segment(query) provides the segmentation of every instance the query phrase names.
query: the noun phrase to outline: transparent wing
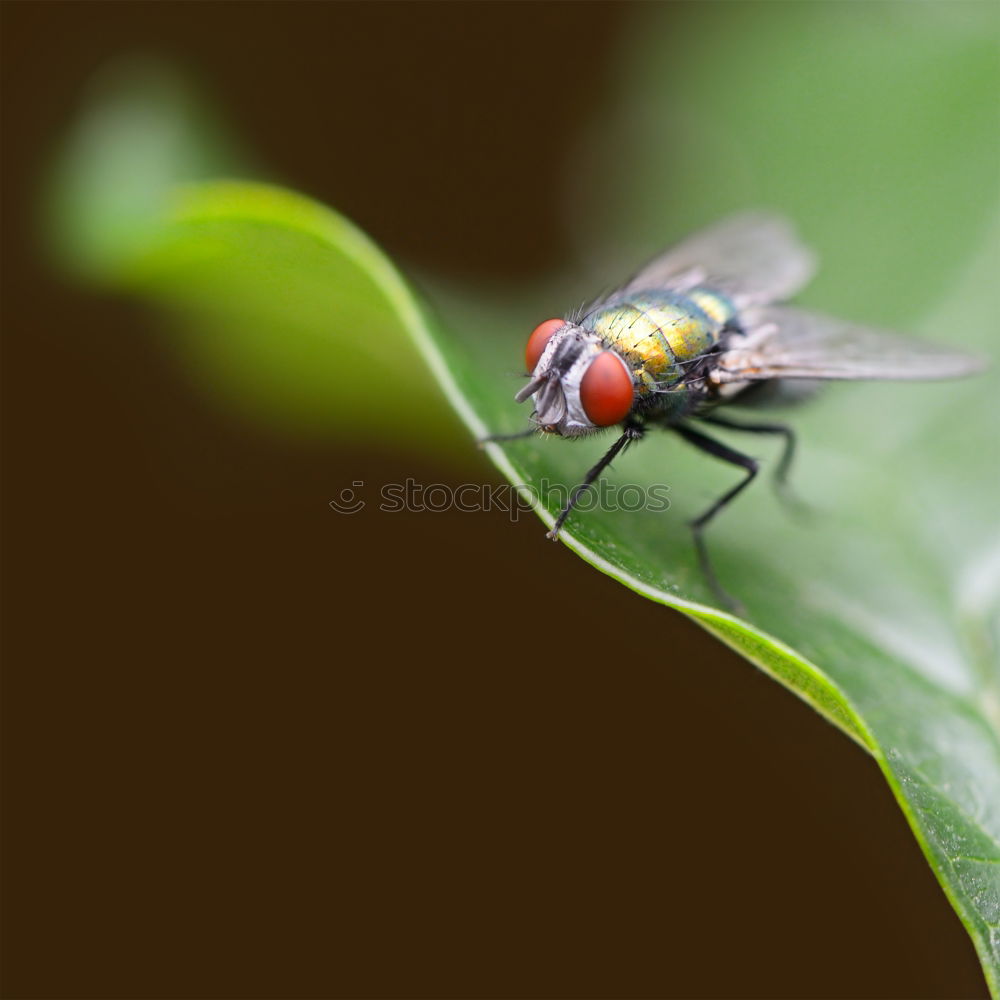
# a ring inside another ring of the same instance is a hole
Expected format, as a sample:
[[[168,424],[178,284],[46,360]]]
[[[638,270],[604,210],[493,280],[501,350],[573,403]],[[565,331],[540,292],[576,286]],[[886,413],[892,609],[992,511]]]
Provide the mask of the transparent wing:
[[[728,295],[738,307],[774,302],[789,298],[809,281],[815,271],[815,258],[812,252],[800,242],[792,225],[783,217],[763,212],[736,215],[695,234],[656,258],[626,283],[626,290],[658,288],[686,289],[701,284],[717,289]]]
[[[749,310],[746,315],[748,334],[746,342],[720,355],[719,366],[733,380],[756,380],[778,378],[832,379],[930,380],[959,377],[975,373],[986,366],[979,358],[902,335],[786,306],[770,306]]]

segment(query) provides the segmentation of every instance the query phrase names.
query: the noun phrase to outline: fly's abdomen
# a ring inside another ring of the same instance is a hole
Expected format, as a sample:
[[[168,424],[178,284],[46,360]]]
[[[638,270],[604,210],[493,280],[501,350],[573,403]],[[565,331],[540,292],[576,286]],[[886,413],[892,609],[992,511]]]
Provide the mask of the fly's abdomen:
[[[736,309],[728,297],[709,288],[697,287],[686,292],[686,297],[693,302],[715,323],[719,324],[720,329],[737,321]]]
[[[680,380],[687,365],[712,347],[731,315],[726,309],[725,301],[706,291],[703,305],[692,296],[667,293],[645,293],[631,294],[626,300],[610,303],[588,316],[583,325],[597,333],[626,360],[636,377],[640,395],[668,389]]]

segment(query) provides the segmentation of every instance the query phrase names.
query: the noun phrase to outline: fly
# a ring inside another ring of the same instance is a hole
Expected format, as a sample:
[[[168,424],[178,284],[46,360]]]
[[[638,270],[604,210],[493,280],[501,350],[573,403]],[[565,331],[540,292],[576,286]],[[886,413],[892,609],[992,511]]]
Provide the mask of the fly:
[[[752,482],[758,471],[758,462],[705,432],[703,425],[784,437],[784,448],[775,473],[779,487],[785,483],[795,447],[795,432],[785,424],[734,421],[715,412],[725,404],[794,394],[795,380],[927,380],[968,376],[983,367],[976,358],[899,335],[783,305],[811,279],[816,259],[783,217],[754,212],[723,220],[658,256],[620,288],[565,318],[545,320],[530,334],[525,353],[529,382],[514,396],[517,402],[533,401],[532,427],[518,434],[494,436],[486,440],[511,440],[540,432],[575,438],[618,425],[620,436],[574,490],[547,535],[554,540],[579,499],[616,457],[654,426],[670,429],[699,450],[742,469],[744,477],[690,523],[703,575],[720,601],[733,608],[737,603],[722,589],[710,561],[703,534],[708,524]]]

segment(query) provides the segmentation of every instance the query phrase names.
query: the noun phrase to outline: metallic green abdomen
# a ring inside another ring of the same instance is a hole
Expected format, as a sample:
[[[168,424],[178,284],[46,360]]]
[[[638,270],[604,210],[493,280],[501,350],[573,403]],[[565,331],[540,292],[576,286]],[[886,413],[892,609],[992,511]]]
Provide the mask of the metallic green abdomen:
[[[711,348],[717,341],[724,326],[734,315],[733,307],[724,297],[705,289],[695,289],[684,295],[667,292],[625,293],[620,300],[612,300],[587,317],[581,325],[594,331],[624,358],[636,376],[640,394],[667,390],[679,381],[687,365]]]

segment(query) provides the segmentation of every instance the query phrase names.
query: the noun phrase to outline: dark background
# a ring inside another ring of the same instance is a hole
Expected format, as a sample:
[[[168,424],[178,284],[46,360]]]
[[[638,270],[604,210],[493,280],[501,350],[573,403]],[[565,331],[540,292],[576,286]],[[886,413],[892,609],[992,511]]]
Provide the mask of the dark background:
[[[679,615],[640,599],[546,540],[537,521],[485,514],[333,515],[326,504],[346,482],[462,482],[470,473],[398,450],[288,441],[236,420],[194,391],[140,307],[59,282],[39,260],[32,222],[40,177],[92,71],[111,55],[136,48],[177,58],[211,91],[270,174],[343,210],[395,255],[426,270],[511,284],[561,264],[567,243],[554,207],[565,154],[608,85],[608,54],[633,8],[625,5],[10,3],[3,5],[5,602],[4,754],[4,995],[14,997],[541,996],[954,997],[986,994],[973,950],[872,760],[804,705]],[[469,458],[474,481],[497,481],[486,459]],[[553,72],[568,56],[587,72]]]

